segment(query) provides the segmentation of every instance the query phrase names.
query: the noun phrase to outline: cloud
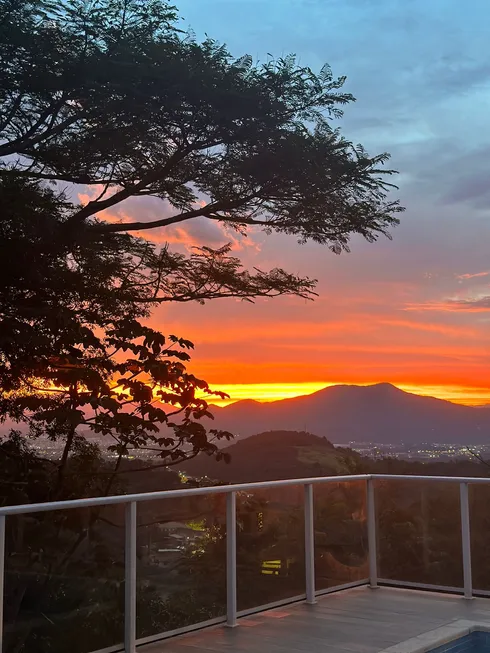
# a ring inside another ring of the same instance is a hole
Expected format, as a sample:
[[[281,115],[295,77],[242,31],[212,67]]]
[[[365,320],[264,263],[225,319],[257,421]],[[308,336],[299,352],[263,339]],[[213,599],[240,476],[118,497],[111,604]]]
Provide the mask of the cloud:
[[[260,251],[261,241],[258,231],[251,228],[241,233],[226,224],[204,218],[195,218],[190,220],[160,228],[133,232],[135,236],[141,237],[157,244],[174,244],[187,250],[204,245],[217,248],[231,242],[232,251]],[[149,222],[172,216],[177,212],[167,201],[153,197],[132,197],[109,209],[98,213],[99,218],[111,223]],[[80,203],[85,204],[99,196],[103,189],[103,186],[92,186],[77,194]],[[205,202],[197,202],[203,205]]]
[[[457,279],[462,280],[467,280],[476,278],[485,277],[490,275],[490,271],[481,271],[483,272],[472,273],[468,273],[457,275],[456,276]]]
[[[477,168],[474,163],[472,164],[473,172],[469,175],[458,176],[458,178],[453,180],[454,184],[443,196],[443,202],[448,204],[457,203],[469,203],[478,208],[487,208],[490,204],[490,160],[487,169]],[[457,165],[458,169],[461,166]]]
[[[477,313],[487,312],[490,311],[490,296],[477,299],[451,299],[441,302],[431,302],[407,305],[403,310],[412,311],[430,311],[453,312],[458,312],[463,311]]]
[[[456,300],[449,300],[448,303],[450,305],[456,307],[460,310],[465,310],[473,312],[483,312],[490,311],[490,296],[487,296],[476,299]]]
[[[473,337],[478,336],[478,332],[476,329],[469,327],[455,326],[444,324],[427,323],[404,320],[390,319],[392,320],[382,320],[381,324],[389,326],[431,333],[437,333],[447,336],[459,338],[464,337]]]

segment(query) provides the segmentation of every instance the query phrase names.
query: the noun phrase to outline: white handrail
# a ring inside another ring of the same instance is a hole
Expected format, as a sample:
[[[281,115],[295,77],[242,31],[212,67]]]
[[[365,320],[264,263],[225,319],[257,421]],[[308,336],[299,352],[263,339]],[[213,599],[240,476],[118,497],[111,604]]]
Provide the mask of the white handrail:
[[[0,508],[0,515],[26,514],[36,512],[42,512],[75,508],[84,508],[96,506],[122,504],[133,502],[147,501],[213,494],[227,494],[233,492],[240,492],[253,491],[261,489],[310,484],[331,483],[361,480],[365,480],[371,477],[370,475],[347,475],[338,476],[290,479],[274,481],[270,481],[192,488],[133,494],[117,495],[106,497],[99,497],[44,503],[17,505]]]
[[[429,476],[384,474],[372,474],[368,477],[375,480],[392,480],[403,481],[407,480],[412,481],[412,480],[436,482],[441,482],[445,483],[449,482],[475,484],[490,484],[490,477],[461,477],[439,476]]]
[[[368,480],[426,481],[447,483],[490,484],[490,478],[482,477],[460,477],[381,474],[360,474],[358,475],[349,475],[303,478],[213,486],[206,487],[190,488],[133,494],[117,495],[51,502],[0,507],[0,515],[11,515],[89,507],[146,501],[212,494],[226,494],[232,492],[242,492],[273,488],[301,485],[359,481]]]

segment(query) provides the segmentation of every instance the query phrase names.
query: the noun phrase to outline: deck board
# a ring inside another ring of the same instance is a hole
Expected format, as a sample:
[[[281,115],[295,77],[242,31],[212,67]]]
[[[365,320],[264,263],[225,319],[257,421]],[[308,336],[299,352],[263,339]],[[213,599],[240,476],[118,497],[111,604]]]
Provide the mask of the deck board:
[[[466,600],[459,596],[438,594],[433,592],[392,588],[381,588],[373,591],[365,586],[323,596],[315,606],[298,603],[242,618],[237,628],[230,629],[220,625],[137,648],[139,653],[281,653],[375,653],[387,647],[459,619],[490,621],[490,599],[480,599]]]

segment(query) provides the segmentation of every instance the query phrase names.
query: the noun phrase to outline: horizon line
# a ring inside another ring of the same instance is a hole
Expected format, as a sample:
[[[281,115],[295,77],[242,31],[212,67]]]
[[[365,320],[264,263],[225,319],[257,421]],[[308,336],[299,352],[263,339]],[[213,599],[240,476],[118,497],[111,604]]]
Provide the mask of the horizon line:
[[[324,381],[320,382],[246,383],[213,383],[212,387],[231,395],[229,399],[223,400],[208,396],[207,400],[211,404],[222,407],[246,400],[252,400],[261,403],[270,403],[298,397],[311,395],[326,388],[337,386],[348,386],[367,387],[375,385],[389,384],[403,391],[420,396],[431,397],[457,404],[476,407],[490,404],[490,388],[449,384],[445,385],[418,384],[388,381],[354,382],[341,381],[335,382]]]

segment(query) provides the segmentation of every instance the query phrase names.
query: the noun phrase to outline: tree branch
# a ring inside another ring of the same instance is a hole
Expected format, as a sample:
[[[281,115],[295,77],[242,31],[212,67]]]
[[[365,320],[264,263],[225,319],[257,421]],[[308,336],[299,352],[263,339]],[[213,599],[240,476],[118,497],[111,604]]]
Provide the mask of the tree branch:
[[[96,185],[113,183],[117,185],[118,181],[117,179],[109,179],[105,178],[97,179],[82,175],[78,176],[74,176],[67,173],[63,174],[47,173],[31,171],[33,164],[26,169],[20,170],[14,167],[10,168],[0,169],[0,175],[4,176],[21,177],[37,180],[59,181],[69,183],[89,185]]]
[[[238,201],[228,203],[224,202],[212,202],[202,207],[181,213],[170,217],[147,222],[113,223],[101,223],[91,227],[92,230],[103,233],[110,233],[132,231],[139,231],[168,226],[198,217],[205,217],[212,220],[219,221],[226,221],[231,223],[263,226],[267,226],[272,223],[268,220],[258,220],[244,216],[237,219],[231,217],[217,214],[220,211],[227,211],[238,208],[251,199],[250,197],[245,197]],[[114,204],[125,199],[121,197]]]
[[[166,164],[160,168],[149,173],[141,179],[138,183],[129,185],[105,200],[97,201],[91,201],[84,207],[71,216],[68,222],[71,224],[83,222],[87,218],[97,213],[113,206],[132,196],[136,195],[150,184],[165,178],[171,170],[173,166],[177,164],[190,152],[190,147],[173,153]],[[117,226],[121,227],[123,225],[107,225],[108,227]],[[122,228],[111,230],[114,231],[122,231]],[[98,225],[100,231],[102,225]],[[109,228],[105,231],[111,231]]]
[[[11,121],[17,110],[20,106],[22,101],[23,96],[21,92],[15,99],[12,104],[10,111],[7,112],[6,116],[0,124],[0,131],[2,131],[8,126]]]
[[[79,120],[84,116],[79,114],[63,121],[54,127],[46,130],[32,138],[28,137],[25,134],[23,137],[7,143],[0,147],[0,156],[4,156],[19,153],[29,156],[29,152],[27,150],[42,141],[62,132],[62,131]],[[29,131],[29,133],[33,131],[34,127]],[[35,127],[39,126],[41,123],[35,125]]]

